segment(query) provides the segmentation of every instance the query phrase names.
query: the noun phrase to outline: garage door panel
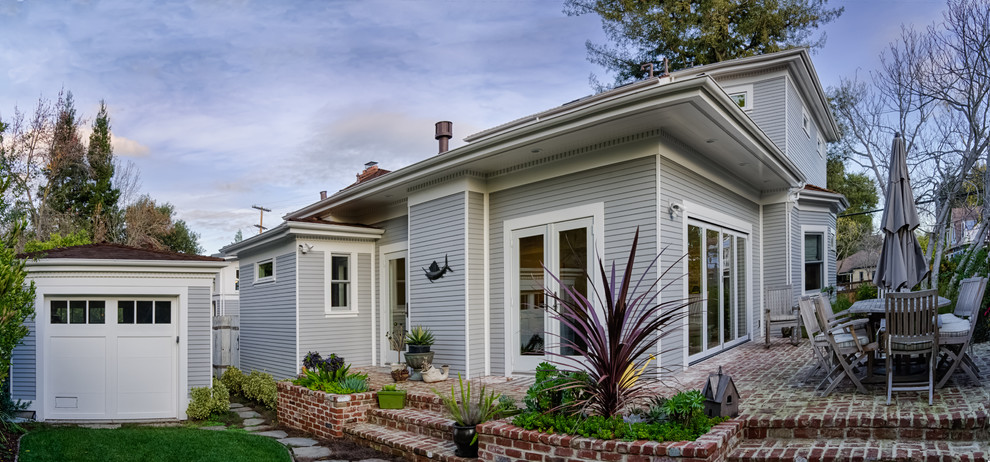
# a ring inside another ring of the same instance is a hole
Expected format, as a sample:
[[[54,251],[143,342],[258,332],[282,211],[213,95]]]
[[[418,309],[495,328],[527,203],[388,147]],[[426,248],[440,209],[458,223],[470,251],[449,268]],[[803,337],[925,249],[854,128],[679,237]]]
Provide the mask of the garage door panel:
[[[118,414],[156,415],[169,412],[173,413],[173,395],[174,369],[172,351],[173,340],[171,336],[162,337],[119,337],[117,341],[118,373]]]
[[[51,337],[49,343],[51,401],[48,406],[50,412],[69,418],[88,418],[95,415],[107,415],[107,380],[106,337]]]

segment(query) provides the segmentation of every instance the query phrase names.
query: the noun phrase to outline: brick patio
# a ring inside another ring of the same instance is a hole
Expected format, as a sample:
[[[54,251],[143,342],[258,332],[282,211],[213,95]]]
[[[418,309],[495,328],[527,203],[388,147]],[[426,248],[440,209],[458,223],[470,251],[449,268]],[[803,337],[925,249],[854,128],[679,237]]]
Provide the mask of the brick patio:
[[[750,342],[697,364],[657,385],[658,393],[668,395],[681,390],[701,388],[708,374],[722,367],[724,372],[732,376],[742,396],[741,417],[732,421],[740,436],[730,440],[734,446],[727,455],[708,460],[966,460],[985,461],[990,450],[990,382],[973,383],[960,371],[945,389],[936,390],[934,406],[928,406],[924,393],[897,393],[893,405],[886,406],[885,385],[867,385],[868,394],[857,393],[851,385],[843,384],[830,397],[819,397],[814,390],[816,379],[805,384],[800,381],[812,368],[812,356],[806,340],[798,346],[791,346],[787,339],[774,339],[769,350],[760,342]],[[443,425],[439,402],[432,392],[433,388],[449,391],[452,380],[436,384],[405,382],[399,387],[409,390],[412,407],[423,413],[419,418],[431,422],[433,432]],[[392,433],[397,440],[409,441],[408,426],[385,423],[383,419],[394,417],[411,420],[407,412],[392,415],[376,414],[362,431],[373,431],[377,446],[385,445]],[[520,404],[533,378],[486,377],[473,380],[512,397]],[[421,455],[413,460],[455,460],[446,451],[450,443],[420,437],[414,445]],[[974,359],[985,376],[990,370],[990,343],[975,346]],[[373,390],[393,381],[381,368],[357,368],[369,373]],[[532,460],[568,460],[548,454],[526,454]],[[504,423],[493,426],[504,432]],[[513,460],[511,456],[491,460]],[[382,426],[367,429],[376,422]]]

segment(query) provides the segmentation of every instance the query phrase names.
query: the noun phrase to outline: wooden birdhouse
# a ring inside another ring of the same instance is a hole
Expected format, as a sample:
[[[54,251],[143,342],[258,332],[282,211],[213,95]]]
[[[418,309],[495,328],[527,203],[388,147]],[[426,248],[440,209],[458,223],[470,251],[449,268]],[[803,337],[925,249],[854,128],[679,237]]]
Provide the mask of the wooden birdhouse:
[[[704,408],[705,414],[709,417],[719,417],[723,416],[736,417],[739,415],[739,407],[740,397],[732,379],[729,375],[723,373],[720,365],[717,373],[710,374],[702,392],[705,399]]]

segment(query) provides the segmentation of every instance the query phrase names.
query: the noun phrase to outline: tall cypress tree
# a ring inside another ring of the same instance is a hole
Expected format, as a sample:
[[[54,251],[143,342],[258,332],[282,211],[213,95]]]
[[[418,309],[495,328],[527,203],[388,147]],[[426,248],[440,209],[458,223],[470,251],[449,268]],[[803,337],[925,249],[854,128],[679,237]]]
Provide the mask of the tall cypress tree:
[[[87,227],[87,206],[89,191],[89,167],[86,162],[86,150],[79,137],[73,97],[71,92],[67,92],[57,103],[57,118],[54,128],[52,141],[48,155],[48,163],[45,168],[45,173],[48,184],[46,188],[48,196],[46,203],[50,209],[48,228],[50,232],[70,233],[81,227]]]
[[[111,138],[109,115],[105,101],[101,100],[98,114],[92,125],[92,132],[90,136],[87,157],[90,174],[89,189],[85,211],[90,220],[91,232],[94,241],[118,241],[121,237],[121,228],[122,219],[118,203],[120,196],[120,190],[114,187],[112,181],[115,170]]]

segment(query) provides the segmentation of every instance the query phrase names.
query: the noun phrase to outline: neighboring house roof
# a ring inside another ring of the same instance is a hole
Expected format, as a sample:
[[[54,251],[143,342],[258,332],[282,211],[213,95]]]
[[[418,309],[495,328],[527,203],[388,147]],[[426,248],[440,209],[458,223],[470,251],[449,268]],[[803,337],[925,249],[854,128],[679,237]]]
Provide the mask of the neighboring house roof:
[[[98,243],[19,254],[17,258],[28,259],[73,259],[106,260],[185,261],[201,261],[222,262],[226,261],[221,258],[134,247],[118,244]]]
[[[379,168],[377,165],[372,165],[367,168],[363,171],[357,175],[357,180],[350,185],[343,189],[347,189],[357,185],[374,179],[385,175],[391,173],[391,171]]]
[[[837,274],[847,273],[857,269],[873,268],[876,267],[878,261],[879,255],[877,251],[861,250],[846,258],[837,262]]]

